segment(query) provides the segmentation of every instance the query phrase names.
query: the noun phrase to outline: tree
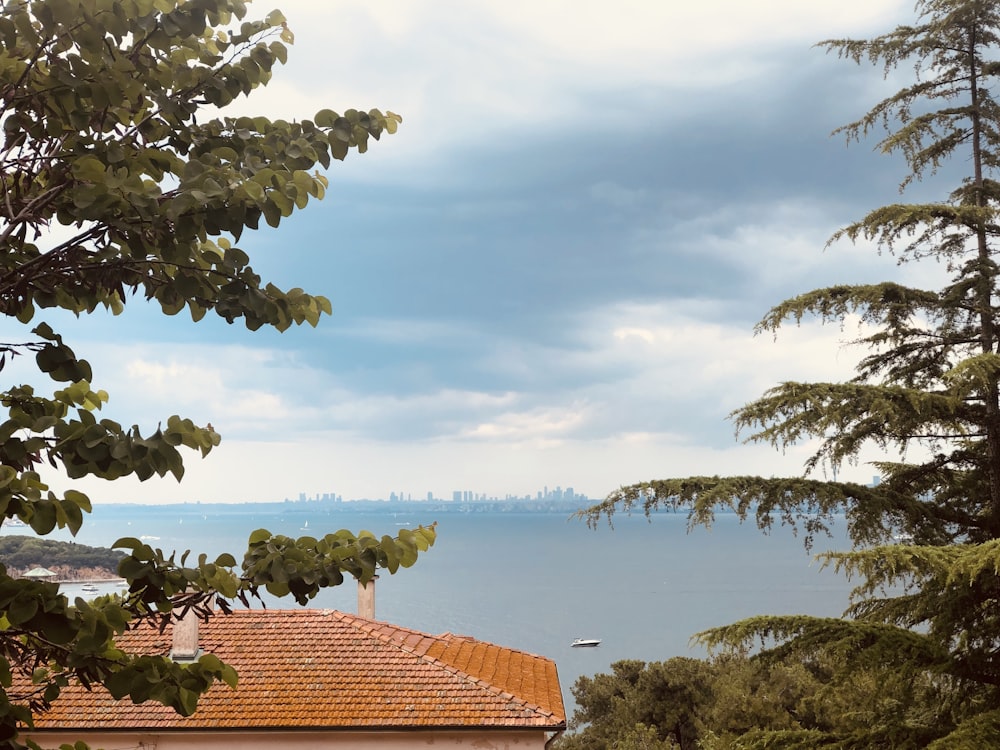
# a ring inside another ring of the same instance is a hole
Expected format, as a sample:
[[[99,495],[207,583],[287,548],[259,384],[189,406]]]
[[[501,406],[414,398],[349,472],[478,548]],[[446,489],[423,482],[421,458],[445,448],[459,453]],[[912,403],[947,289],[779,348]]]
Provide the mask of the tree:
[[[16,341],[0,344],[0,369],[11,357],[33,354],[41,379],[55,381],[50,396],[30,384],[9,386],[0,396],[6,419],[0,424],[0,520],[19,518],[42,537],[57,527],[78,531],[91,501],[76,489],[57,495],[44,483],[41,470],[62,472],[71,479],[183,475],[182,447],[208,454],[221,438],[213,429],[174,415],[149,435],[97,416],[109,394],[92,386],[92,370],[48,323],[32,322],[39,311],[55,307],[81,314],[103,309],[116,313],[141,297],[172,315],[186,309],[195,322],[210,312],[251,329],[316,322],[331,309],[328,299],[263,283],[236,242],[263,219],[271,227],[324,194],[328,181],[318,170],[396,129],[401,118],[391,112],[323,109],[311,119],[296,121],[217,116],[217,111],[269,81],[275,64],[284,61],[292,35],[279,11],[250,21],[245,0],[0,0],[0,309],[11,325],[34,326]],[[123,653],[114,647],[117,634],[193,610],[205,617],[212,598],[226,612],[237,599],[246,604],[263,589],[305,603],[322,587],[342,583],[346,574],[367,581],[377,569],[409,566],[434,540],[434,527],[400,531],[397,538],[344,531],[318,538],[291,539],[256,530],[241,565],[230,554],[192,564],[130,538],[116,544],[127,553],[118,569],[130,585],[124,597],[71,602],[52,584],[13,579],[0,566],[0,742],[15,746],[18,726],[30,726],[32,711],[44,710],[70,680],[107,688],[116,696],[160,701],[186,714],[195,709],[198,696],[217,680],[235,683],[233,670],[210,656],[187,668],[161,658]]]
[[[914,81],[881,101],[857,121],[836,130],[855,142],[881,130],[880,150],[903,157],[908,167],[900,190],[921,179],[936,184],[959,169],[964,174],[934,203],[883,205],[835,234],[832,240],[868,240],[903,262],[938,261],[948,278],[939,289],[918,289],[891,282],[827,287],[778,303],[757,326],[758,332],[777,332],[782,325],[811,316],[844,324],[856,317],[862,323],[855,343],[866,350],[851,381],[836,383],[783,383],[731,414],[737,427],[753,441],[781,447],[812,438],[819,443],[801,478],[699,477],[653,481],[623,488],[587,512],[591,522],[622,509],[686,508],[693,524],[710,524],[715,508],[728,507],[767,530],[776,520],[805,529],[807,546],[837,513],[845,513],[853,550],[824,556],[826,563],[860,579],[844,618],[759,617],[699,635],[708,646],[745,648],[759,640],[772,645],[761,659],[828,657],[837,667],[832,679],[843,683],[890,669],[902,678],[884,688],[902,690],[912,681],[928,688],[923,700],[900,694],[866,732],[835,729],[805,741],[770,734],[747,747],[1000,747],[1000,289],[998,285],[1000,110],[993,92],[1000,70],[995,50],[1000,39],[1000,4],[989,0],[916,0],[917,23],[868,40],[836,39],[820,45],[844,58],[881,65],[886,73],[914,65]],[[883,479],[876,487],[813,478],[817,469],[838,467],[872,444],[884,450],[885,459],[875,464]]]
[[[742,654],[723,654],[710,659],[676,657],[655,664],[629,660],[612,663],[612,673],[578,678],[572,689],[578,705],[571,726],[576,732],[559,741],[562,750],[633,746],[641,739],[655,747],[712,750],[732,747],[734,742],[753,730],[810,732],[829,726],[824,668],[817,664],[788,663],[766,664]]]
[[[20,569],[21,574],[35,567],[44,567],[52,570],[58,568],[59,577],[65,578],[77,571],[88,570],[105,578],[113,576],[123,556],[122,552],[101,547],[97,547],[30,536],[14,535],[5,535],[0,538],[0,559],[8,569]]]
[[[710,698],[711,665],[696,659],[676,658],[663,663],[648,664],[635,660],[624,660],[613,663],[611,673],[579,678],[571,689],[579,707],[573,716],[572,727],[581,731],[560,741],[559,747],[565,750],[584,750],[604,748],[695,748],[701,732],[700,709]]]

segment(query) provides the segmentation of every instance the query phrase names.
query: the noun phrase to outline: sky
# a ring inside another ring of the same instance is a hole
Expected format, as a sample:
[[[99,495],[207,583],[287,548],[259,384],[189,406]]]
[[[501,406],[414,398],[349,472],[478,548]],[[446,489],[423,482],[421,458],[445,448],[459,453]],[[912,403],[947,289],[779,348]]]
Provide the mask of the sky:
[[[742,443],[726,415],[779,382],[845,379],[861,353],[845,344],[858,333],[856,324],[789,326],[777,335],[754,336],[754,325],[774,303],[824,285],[887,280],[930,285],[941,269],[904,266],[868,245],[825,244],[832,233],[876,206],[897,201],[904,165],[874,151],[875,140],[849,146],[831,130],[858,117],[893,87],[874,69],[838,59],[813,45],[822,39],[873,36],[912,19],[912,3],[893,0],[705,0],[695,3],[670,0],[381,0],[377,3],[277,0],[296,38],[287,65],[278,69],[270,85],[228,111],[302,120],[324,107],[393,110],[404,117],[399,132],[330,167],[328,196],[272,229],[245,234],[240,243],[266,281],[328,296],[335,311],[315,328],[253,332],[218,320],[166,317],[136,298],[121,317],[99,314],[77,320],[41,313],[94,368],[94,385],[112,396],[103,415],[148,432],[174,412],[215,427],[223,442],[206,460],[190,454],[185,479],[75,483],[99,502],[270,501],[307,495],[449,497],[455,489],[501,497],[561,486],[598,500],[623,484],[674,476],[727,474],[800,475],[811,445],[776,449]],[[875,473],[866,455],[839,478],[868,483]],[[257,0],[250,12],[261,17],[274,6]]]

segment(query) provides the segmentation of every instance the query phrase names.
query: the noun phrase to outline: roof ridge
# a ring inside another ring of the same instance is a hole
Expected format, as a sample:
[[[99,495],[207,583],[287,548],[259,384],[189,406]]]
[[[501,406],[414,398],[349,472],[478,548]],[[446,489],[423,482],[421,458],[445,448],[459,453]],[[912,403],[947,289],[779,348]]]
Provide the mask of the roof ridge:
[[[351,620],[356,627],[377,636],[383,635],[375,631],[382,628],[418,635],[425,638],[451,643],[458,641],[482,644],[502,649],[536,659],[551,661],[549,657],[519,648],[481,640],[471,635],[458,634],[448,631],[438,634],[433,634],[383,621],[373,620],[338,610],[324,610],[337,616],[343,621]]]
[[[449,642],[453,635],[449,633],[438,635],[431,634],[411,628],[383,621],[366,618],[337,610],[329,611],[340,621],[382,641],[391,641],[391,636],[386,631],[416,635],[424,638]],[[391,645],[401,645],[393,643]]]
[[[417,635],[422,638],[450,644],[458,640],[469,643],[480,644],[488,648],[501,649],[544,661],[552,661],[543,656],[514,648],[479,640],[471,636],[457,636],[449,632],[434,635],[413,629],[334,610],[332,613],[342,621],[389,645],[459,677],[465,681],[509,702],[515,703],[534,713],[553,719],[557,719],[557,714],[512,693],[505,689],[437,657],[427,655],[426,650],[419,650],[413,646],[404,642],[395,642],[383,629]]]
[[[532,703],[502,688],[444,661],[439,658],[413,652],[417,658],[435,665],[462,678],[467,682],[471,683],[509,702],[515,703],[534,713],[555,719],[556,714]],[[487,644],[499,648],[507,648],[491,644]]]

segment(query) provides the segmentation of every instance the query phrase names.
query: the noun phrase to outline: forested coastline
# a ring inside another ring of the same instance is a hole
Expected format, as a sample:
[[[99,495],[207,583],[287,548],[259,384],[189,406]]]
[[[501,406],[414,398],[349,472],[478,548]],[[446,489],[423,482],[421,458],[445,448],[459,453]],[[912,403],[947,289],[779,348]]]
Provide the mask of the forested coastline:
[[[111,549],[20,535],[0,536],[0,561],[7,569],[8,574],[19,577],[34,568],[43,567],[55,573],[58,580],[110,579],[118,577],[117,567],[125,553]]]

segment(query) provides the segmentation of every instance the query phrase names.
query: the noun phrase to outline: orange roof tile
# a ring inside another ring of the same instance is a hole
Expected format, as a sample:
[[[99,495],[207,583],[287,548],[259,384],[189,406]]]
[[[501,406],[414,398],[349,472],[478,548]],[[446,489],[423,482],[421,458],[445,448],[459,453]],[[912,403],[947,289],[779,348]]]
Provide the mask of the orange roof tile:
[[[120,729],[375,728],[382,729],[491,727],[557,729],[565,727],[565,713],[555,665],[550,659],[448,633],[436,636],[331,610],[238,610],[229,615],[219,614],[199,626],[199,645],[235,668],[240,676],[237,690],[216,684],[200,701],[196,714],[186,718],[159,704],[134,705],[127,699],[116,702],[100,687],[90,692],[76,685],[65,689],[50,711],[36,718],[36,729]],[[168,654],[172,633],[145,627],[123,635],[118,646],[130,652]]]

